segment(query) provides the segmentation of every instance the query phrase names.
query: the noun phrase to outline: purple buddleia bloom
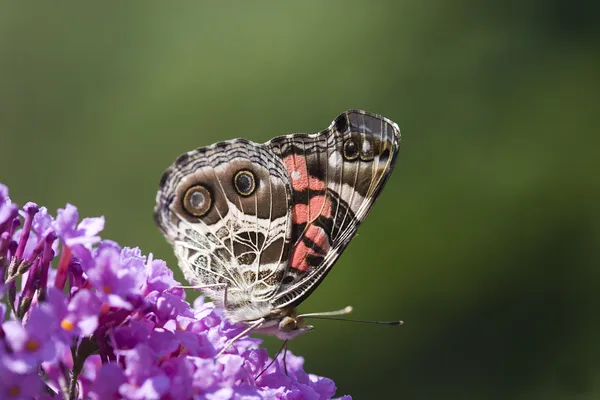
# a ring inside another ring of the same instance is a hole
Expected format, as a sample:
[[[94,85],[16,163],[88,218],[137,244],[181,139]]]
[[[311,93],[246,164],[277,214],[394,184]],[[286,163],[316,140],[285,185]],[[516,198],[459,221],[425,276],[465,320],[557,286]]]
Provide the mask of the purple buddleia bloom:
[[[102,359],[99,355],[95,354],[88,357],[85,361],[82,369],[79,375],[79,382],[81,386],[81,391],[86,394],[90,392],[91,386],[98,378],[98,373],[103,366]]]
[[[30,313],[27,321],[23,326],[20,321],[13,320],[5,321],[2,325],[2,329],[5,335],[5,343],[12,352],[4,354],[2,359],[4,366],[13,372],[19,374],[27,373],[35,370],[42,361],[51,361],[56,357],[57,351],[57,344],[53,339],[52,334],[57,331],[58,321],[50,307],[34,307]]]
[[[12,221],[17,215],[18,211],[18,207],[12,203],[8,195],[8,188],[4,185],[0,183],[0,232],[8,228]]]
[[[161,321],[165,322],[181,315],[186,316],[193,316],[193,312],[190,308],[188,303],[183,300],[178,294],[174,294],[166,291],[161,293],[155,291],[150,293],[145,299],[153,305],[153,314]]]
[[[22,253],[22,259],[27,259],[32,255],[38,241],[36,233],[30,232],[26,239],[22,238],[25,232],[24,229],[20,229],[15,232],[13,236],[13,240],[18,243],[23,241],[25,242]]]
[[[148,294],[153,291],[161,292],[178,284],[174,279],[172,271],[170,270],[165,262],[161,260],[154,260],[152,254],[150,254],[145,266],[147,279],[142,290],[143,294]]]
[[[125,374],[121,366],[115,363],[108,363],[101,366],[95,375],[95,380],[90,383],[89,398],[95,400],[113,399],[118,398],[119,389],[126,381]]]
[[[34,218],[32,228],[37,238],[41,238],[45,237],[52,232],[56,233],[55,224],[54,218],[49,214],[47,208],[42,206],[37,213]],[[55,254],[59,253],[58,252],[59,242],[54,240],[52,247]]]
[[[111,247],[107,247],[100,250],[96,256],[94,261],[94,265],[85,271],[90,283],[101,293],[104,293],[104,301],[111,306],[122,308],[130,309],[133,307],[126,299],[128,295],[137,293],[139,276],[139,272],[133,268],[129,268],[121,262],[121,252]]]
[[[151,333],[147,339],[147,343],[151,349],[152,348],[156,355],[160,357],[169,355],[179,349],[180,344],[178,339],[174,333],[169,331],[162,328],[155,328]]]
[[[84,218],[78,225],[77,222],[79,217],[78,212],[76,207],[67,203],[65,209],[59,209],[57,213],[56,226],[59,234],[67,246],[72,247],[78,244],[84,245],[89,248],[101,240],[97,234],[104,229],[104,217],[92,218]]]
[[[120,387],[120,394],[132,399],[160,399],[169,389],[169,379],[166,374],[159,366],[157,362],[158,358],[156,353],[147,345],[141,344],[132,349],[122,351],[126,365],[125,374],[129,381]]]
[[[34,231],[38,237],[44,236],[50,230],[54,230],[54,219],[48,212],[47,208],[42,206],[37,213],[34,218],[32,227]]]
[[[303,370],[303,359],[287,352],[287,375],[280,354],[276,362],[270,359],[260,340],[246,336],[239,339],[220,357],[215,356],[227,343],[246,328],[224,320],[222,310],[199,296],[191,306],[185,299],[185,294],[164,261],[144,256],[139,248],[122,248],[115,242],[100,239],[98,235],[104,224],[104,218],[86,218],[79,222],[77,209],[69,204],[53,219],[45,208],[29,202],[19,216],[16,206],[11,203],[5,186],[0,185],[0,269],[7,270],[9,260],[16,259],[20,264],[9,284],[0,283],[0,295],[5,303],[13,295],[8,314],[4,304],[0,304],[0,399],[31,399],[40,400],[70,398],[102,399],[200,399],[213,400],[236,399],[330,399],[337,389],[331,380],[308,374]],[[22,290],[18,292],[15,277],[20,277]]]
[[[41,393],[42,385],[42,380],[36,373],[22,374],[12,374],[8,371],[4,371],[0,366],[0,399],[7,400],[28,400]]]
[[[172,358],[166,361],[162,364],[162,368],[170,380],[169,391],[170,396],[174,399],[185,399],[193,396],[193,372],[194,367],[191,361],[185,357],[178,357],[176,358]]]
[[[142,255],[141,251],[138,247],[134,248],[124,247],[121,251],[120,258],[121,256],[121,266],[137,274],[140,278],[138,284],[139,286],[143,283],[145,276],[145,269],[146,257]]]
[[[35,216],[39,212],[39,208],[36,203],[28,202],[19,213],[23,218],[23,228],[15,233],[13,238],[18,244],[14,257],[19,262],[31,256],[35,247],[35,242],[37,242],[34,236],[29,241],[30,235],[33,236],[31,230]]]
[[[92,218],[84,218],[78,225],[77,222],[79,217],[78,212],[76,207],[67,203],[65,209],[59,209],[57,213],[57,217],[55,221],[56,230],[64,244],[73,252],[86,267],[92,263],[91,252],[92,246],[101,240],[97,234],[104,229],[104,217]]]
[[[101,310],[102,302],[97,294],[87,289],[82,289],[76,292],[68,302],[64,294],[53,288],[49,288],[47,296],[47,303],[53,307],[61,328],[58,333],[70,340],[74,337],[92,335],[98,326],[99,315]]]
[[[113,337],[119,348],[123,350],[128,349],[132,349],[139,344],[144,342],[149,339],[155,325],[152,321],[144,320],[134,320],[132,319],[126,324],[116,327],[113,331]]]
[[[63,385],[65,381],[65,371],[73,370],[74,362],[71,348],[63,343],[63,346],[58,345],[57,357],[51,361],[42,362],[41,369],[43,371],[45,379],[44,380],[46,385],[56,393],[60,392],[61,385]]]

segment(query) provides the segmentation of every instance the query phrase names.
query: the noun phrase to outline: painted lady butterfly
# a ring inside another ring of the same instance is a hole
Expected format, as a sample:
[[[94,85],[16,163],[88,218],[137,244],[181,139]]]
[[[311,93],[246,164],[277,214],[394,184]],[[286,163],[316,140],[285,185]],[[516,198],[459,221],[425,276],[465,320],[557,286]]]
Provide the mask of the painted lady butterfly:
[[[326,130],[315,134],[293,134],[277,137],[264,144],[259,144],[243,139],[225,141],[191,151],[178,157],[162,176],[154,210],[156,223],[172,245],[186,279],[213,299],[231,322],[246,324],[247,328],[239,337],[251,331],[273,334],[285,341],[313,329],[304,322],[304,317],[342,314],[350,312],[351,308],[329,313],[297,315],[296,308],[323,280],[354,235],[359,225],[363,221],[391,173],[399,150],[400,130],[395,123],[381,116],[360,110],[350,110],[338,116]]]

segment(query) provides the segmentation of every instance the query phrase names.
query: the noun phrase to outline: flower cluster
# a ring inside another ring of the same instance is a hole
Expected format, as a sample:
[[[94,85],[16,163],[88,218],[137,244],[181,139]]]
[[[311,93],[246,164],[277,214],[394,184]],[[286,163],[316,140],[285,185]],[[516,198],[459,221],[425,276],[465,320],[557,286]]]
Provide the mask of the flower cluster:
[[[235,343],[221,356],[215,357],[228,340],[239,334],[245,327],[228,323],[213,305],[199,298],[190,306],[165,262],[144,256],[138,248],[123,248],[111,241],[103,241],[98,235],[104,225],[104,218],[85,218],[80,221],[76,207],[68,204],[53,218],[44,207],[28,202],[21,210],[9,199],[7,188],[0,184],[0,344],[0,398],[5,399],[191,399],[329,399],[335,392],[335,385],[331,380],[304,373],[302,358],[287,354],[287,372],[279,360],[273,364],[257,339],[245,337]]]

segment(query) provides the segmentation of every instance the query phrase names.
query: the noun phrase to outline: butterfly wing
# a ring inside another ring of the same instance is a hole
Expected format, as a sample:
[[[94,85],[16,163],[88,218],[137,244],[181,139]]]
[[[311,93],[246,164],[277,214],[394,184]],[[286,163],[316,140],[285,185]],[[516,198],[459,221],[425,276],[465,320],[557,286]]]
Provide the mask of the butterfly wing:
[[[290,259],[280,288],[271,301],[274,307],[298,306],[321,282],[354,235],[359,225],[363,221],[392,171],[399,150],[400,131],[397,125],[384,117],[361,110],[350,110],[338,116],[326,130],[316,134],[297,134],[278,137],[265,144],[268,149],[282,159],[289,176],[291,189],[292,221]]]
[[[241,139],[237,139],[202,148],[181,155],[162,177],[154,211],[156,223],[173,246],[184,276],[190,282],[199,286],[212,286],[204,290],[218,304],[223,296],[216,295],[227,287],[227,309],[233,309],[254,302],[265,301],[273,297],[283,278],[289,256],[289,242],[291,234],[291,207],[289,203],[290,193],[287,172],[280,159],[261,145]],[[213,286],[221,284],[220,290],[215,290]]]
[[[317,134],[296,134],[279,137],[261,145],[241,139],[223,142],[182,154],[163,175],[154,212],[157,224],[173,247],[186,280],[200,286],[222,285],[220,290],[203,290],[218,303],[223,298],[215,295],[227,286],[228,300],[227,309],[242,311],[238,320],[244,320],[249,311],[256,312],[255,319],[272,309],[298,305],[318,286],[353,236],[388,178],[397,156],[400,132],[396,124],[380,116],[363,111],[351,110],[339,115],[327,129]],[[270,306],[262,308],[253,306],[261,303]]]

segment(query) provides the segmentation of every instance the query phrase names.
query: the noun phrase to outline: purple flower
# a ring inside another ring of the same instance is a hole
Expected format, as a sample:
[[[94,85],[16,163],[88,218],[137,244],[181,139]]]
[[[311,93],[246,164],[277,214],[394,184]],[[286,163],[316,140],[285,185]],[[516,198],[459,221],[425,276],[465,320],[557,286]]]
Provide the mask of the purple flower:
[[[91,250],[92,246],[102,240],[97,235],[104,227],[104,217],[92,218],[85,218],[78,224],[78,212],[76,207],[67,203],[65,209],[59,209],[57,213],[55,224],[57,232],[66,246],[74,255],[78,257],[80,262],[87,267],[92,264]]]
[[[4,354],[2,360],[4,366],[14,373],[21,374],[34,371],[42,361],[52,361],[55,357],[57,353],[57,346],[56,342],[52,340],[52,333],[55,332],[58,324],[57,318],[49,307],[36,307],[31,310],[28,321],[23,325],[20,321],[12,320],[7,321],[2,324],[2,329],[5,335],[4,339],[11,352]]]
[[[183,399],[193,397],[193,377],[194,367],[191,361],[184,357],[179,357],[170,359],[164,362],[162,366],[163,371],[165,372],[169,379],[170,394],[173,399]]]
[[[63,294],[52,287],[48,294],[48,302],[54,306],[55,312],[60,324],[61,332],[70,339],[79,336],[89,336],[93,334],[98,326],[99,319],[102,303],[96,294],[90,290],[84,289],[77,291],[71,298],[68,304]]]
[[[149,294],[145,299],[153,305],[153,314],[157,317],[159,321],[167,321],[177,317],[178,316],[193,316],[193,313],[189,306],[189,304],[182,299],[181,296],[166,291],[161,293],[156,291]]]
[[[97,289],[100,293],[104,293],[104,299],[110,306],[131,309],[132,305],[125,299],[130,295],[136,294],[139,287],[139,270],[137,271],[130,265],[121,262],[121,252],[112,247],[105,247],[100,250],[95,258],[93,266],[85,271],[92,286]]]
[[[77,245],[83,245],[88,248],[97,243],[101,240],[97,234],[104,229],[104,217],[92,218],[85,218],[77,225],[78,217],[78,212],[76,207],[67,203],[65,209],[59,209],[57,213],[56,224],[57,230],[66,245],[70,247]]]
[[[35,216],[33,222],[33,229],[37,236],[41,237],[47,234],[49,231],[54,230],[54,219],[48,212],[47,207],[40,207],[38,212]]]
[[[20,212],[24,219],[23,229],[19,232],[18,237],[18,245],[15,254],[15,258],[18,260],[22,260],[24,257],[25,251],[31,231],[31,228],[33,224],[34,217],[37,213],[39,211],[39,207],[34,203],[29,202],[23,207],[23,211]],[[33,250],[33,247],[30,248]]]
[[[169,389],[169,379],[165,372],[159,366],[157,362],[158,358],[156,353],[147,345],[141,344],[130,350],[126,350],[121,352],[124,356],[126,365],[125,374],[129,381],[120,386],[120,394],[129,398],[136,399],[160,399]]]
[[[99,400],[117,398],[121,386],[126,383],[126,378],[123,369],[115,363],[108,363],[101,366],[95,375],[95,380],[92,380],[91,386],[89,392],[89,397],[92,399]]]
[[[5,322],[6,306],[0,302],[0,390],[0,398],[41,400],[79,396],[88,399],[246,399],[330,399],[336,391],[332,380],[308,374],[303,370],[303,359],[287,352],[287,375],[280,357],[273,363],[258,339],[245,337],[235,342],[227,353],[215,358],[226,342],[241,332],[245,326],[234,325],[223,319],[222,311],[200,297],[191,305],[185,301],[185,294],[164,261],[144,256],[139,248],[122,248],[115,242],[101,240],[98,234],[104,226],[104,218],[87,218],[78,223],[77,209],[69,204],[53,219],[46,209],[29,202],[20,213],[10,200],[5,186],[0,185],[0,271],[12,270],[8,283],[0,279],[0,296],[11,310]],[[17,277],[23,282],[21,291],[17,290]]]
[[[154,260],[151,253],[145,266],[147,278],[142,291],[145,295],[153,291],[161,292],[179,284],[174,280],[172,272],[167,266],[166,262],[162,260]]]
[[[0,183],[0,230],[7,229],[7,225],[11,224],[13,219],[17,216],[18,211],[18,207],[14,204],[13,204],[8,196],[8,188],[4,185]]]
[[[0,398],[8,400],[27,400],[39,395],[40,395],[42,387],[42,382],[40,377],[36,373],[26,374],[12,374],[6,371],[0,370]]]

